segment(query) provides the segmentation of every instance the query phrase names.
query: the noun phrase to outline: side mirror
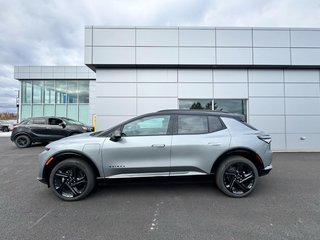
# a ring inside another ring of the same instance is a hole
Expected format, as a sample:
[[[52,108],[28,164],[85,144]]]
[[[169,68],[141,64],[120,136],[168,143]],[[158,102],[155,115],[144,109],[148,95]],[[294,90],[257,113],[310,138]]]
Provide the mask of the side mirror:
[[[59,123],[59,127],[60,125],[63,129],[64,127],[65,129],[66,125],[65,123]]]
[[[110,138],[110,140],[114,142],[118,142],[120,140],[122,135],[120,130],[118,129],[116,130],[112,133],[112,134]]]

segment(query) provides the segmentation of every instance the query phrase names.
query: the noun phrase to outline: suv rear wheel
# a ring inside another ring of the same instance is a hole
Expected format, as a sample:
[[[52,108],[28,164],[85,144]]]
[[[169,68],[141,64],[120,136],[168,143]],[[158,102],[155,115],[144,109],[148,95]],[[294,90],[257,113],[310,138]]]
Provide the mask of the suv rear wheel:
[[[60,198],[67,201],[74,201],[79,200],[84,198],[94,189],[95,185],[95,178],[94,173],[90,165],[86,162],[81,159],[72,158],[63,161],[57,164],[53,169],[50,175],[50,185],[53,192]]]
[[[239,156],[232,156],[223,161],[218,168],[216,175],[216,183],[219,189],[228,196],[237,198],[244,197],[250,194],[254,189],[256,185],[256,181],[258,176],[257,170],[254,164],[249,160],[243,157]]]
[[[32,142],[31,141],[30,137],[29,137],[26,135],[20,135],[16,137],[14,141],[17,147],[20,148],[26,148],[30,146]]]

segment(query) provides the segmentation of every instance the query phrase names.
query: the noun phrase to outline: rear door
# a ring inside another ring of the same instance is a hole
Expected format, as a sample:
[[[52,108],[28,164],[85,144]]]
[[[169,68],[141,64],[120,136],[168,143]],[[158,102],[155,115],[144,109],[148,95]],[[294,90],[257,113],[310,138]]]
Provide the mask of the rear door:
[[[181,114],[175,116],[174,134],[172,138],[171,153],[171,164],[170,175],[174,176],[181,175],[198,175],[210,173],[213,163],[225,150],[229,148],[230,142],[230,134],[219,117],[216,116]]]
[[[34,118],[29,121],[28,126],[28,127],[33,135],[34,135],[34,141],[38,141],[47,140],[45,139],[46,137],[46,118],[42,117],[38,117],[40,118]]]

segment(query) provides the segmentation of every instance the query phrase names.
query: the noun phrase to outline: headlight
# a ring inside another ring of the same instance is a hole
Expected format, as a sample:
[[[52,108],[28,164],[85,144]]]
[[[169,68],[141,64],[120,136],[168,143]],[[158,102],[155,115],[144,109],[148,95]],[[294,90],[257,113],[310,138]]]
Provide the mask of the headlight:
[[[82,127],[83,130],[86,131],[89,129],[86,127]]]

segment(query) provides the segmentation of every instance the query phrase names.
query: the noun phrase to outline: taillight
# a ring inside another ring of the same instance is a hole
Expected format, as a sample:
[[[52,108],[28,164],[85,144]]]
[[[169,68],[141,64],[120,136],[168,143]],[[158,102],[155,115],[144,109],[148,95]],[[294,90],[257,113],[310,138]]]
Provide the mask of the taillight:
[[[271,136],[269,135],[260,135],[256,137],[260,138],[259,139],[267,143],[268,144],[270,144],[272,140]]]

